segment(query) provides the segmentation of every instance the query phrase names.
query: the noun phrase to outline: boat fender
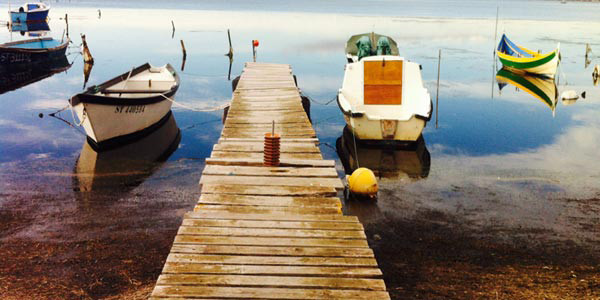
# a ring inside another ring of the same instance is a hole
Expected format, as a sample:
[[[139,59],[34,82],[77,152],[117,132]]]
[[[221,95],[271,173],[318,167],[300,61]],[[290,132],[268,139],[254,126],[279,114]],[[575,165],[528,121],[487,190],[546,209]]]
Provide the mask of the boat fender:
[[[579,98],[579,97],[576,91],[572,90],[565,90],[561,95],[562,100],[575,100]]]
[[[348,187],[351,193],[358,196],[365,196],[373,199],[377,198],[378,186],[377,180],[374,174],[370,169],[366,168],[357,168],[351,175],[347,177]]]

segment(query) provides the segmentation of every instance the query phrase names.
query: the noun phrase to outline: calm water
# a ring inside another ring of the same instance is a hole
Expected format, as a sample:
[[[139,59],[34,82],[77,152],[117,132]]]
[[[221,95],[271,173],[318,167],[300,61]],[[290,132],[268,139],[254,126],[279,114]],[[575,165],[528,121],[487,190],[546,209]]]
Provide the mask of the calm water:
[[[360,149],[359,164],[381,171],[381,196],[375,207],[354,203],[346,207],[349,214],[357,214],[366,224],[386,218],[414,219],[422,211],[435,211],[450,215],[475,228],[529,228],[551,233],[539,239],[565,240],[599,249],[598,200],[580,201],[600,198],[600,88],[592,84],[593,65],[600,64],[600,41],[600,5],[588,3],[561,3],[557,1],[386,1],[309,1],[289,7],[278,1],[177,1],[177,5],[162,1],[76,1],[52,3],[50,26],[51,35],[60,39],[66,26],[61,17],[68,13],[70,35],[74,44],[67,50],[70,69],[0,96],[0,209],[19,211],[18,200],[34,196],[69,201],[109,196],[124,202],[156,191],[181,204],[174,213],[177,217],[194,202],[201,169],[221,131],[221,112],[193,112],[174,106],[174,118],[181,131],[181,141],[164,164],[134,165],[128,168],[107,167],[104,176],[117,179],[100,184],[101,188],[81,189],[77,163],[85,150],[85,137],[81,130],[47,115],[65,107],[70,96],[84,89],[83,60],[79,53],[80,34],[85,34],[95,62],[87,85],[100,83],[143,63],[181,65],[180,39],[185,41],[187,60],[176,100],[190,107],[209,108],[229,102],[232,84],[228,81],[227,32],[230,28],[235,56],[232,68],[232,79],[241,72],[244,62],[251,60],[250,40],[259,39],[258,61],[291,64],[303,93],[314,99],[310,113],[326,158],[337,160],[341,175],[345,171],[337,153],[344,153],[342,135],[345,123],[335,102],[330,102],[341,85],[344,71],[344,43],[350,35],[373,30],[396,39],[402,55],[423,65],[422,76],[435,102],[438,52],[442,48],[439,110],[423,133],[424,141],[417,149]],[[496,7],[499,6],[498,34],[506,33],[514,42],[547,52],[560,44],[562,61],[557,80],[559,93],[569,89],[587,96],[568,106],[559,99],[555,111],[523,90],[509,84],[499,93],[493,56]],[[58,233],[64,226],[58,216],[51,222],[39,215],[25,226],[0,238],[23,237],[46,239],[50,228]],[[4,41],[23,39],[20,33],[1,29],[0,39]],[[584,67],[585,43],[592,47],[591,66]],[[72,123],[68,109],[57,115]],[[98,163],[110,162],[110,158],[97,157]],[[172,38],[171,19],[177,28]],[[122,175],[141,172],[144,176]]]

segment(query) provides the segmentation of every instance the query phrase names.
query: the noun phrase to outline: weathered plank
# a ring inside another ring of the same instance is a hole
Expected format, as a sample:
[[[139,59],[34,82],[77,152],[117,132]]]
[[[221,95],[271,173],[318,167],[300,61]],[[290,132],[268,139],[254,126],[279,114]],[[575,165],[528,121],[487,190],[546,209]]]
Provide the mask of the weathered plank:
[[[199,274],[229,274],[252,275],[278,275],[299,276],[303,275],[318,276],[318,275],[327,276],[353,278],[377,278],[382,275],[380,269],[373,267],[341,267],[323,266],[319,267],[309,266],[281,266],[249,265],[230,265],[202,264],[167,262],[163,269],[163,273],[176,273]]]
[[[256,246],[218,245],[186,244],[174,244],[171,249],[171,253],[186,253],[209,254],[236,255],[258,255],[281,256],[293,256],[330,257],[361,257],[374,258],[373,251],[369,248],[342,248],[320,247],[301,247],[273,246]]]
[[[263,153],[264,149],[264,144],[256,143],[252,144],[248,143],[221,143],[213,145],[213,151],[222,151],[245,152],[250,152]],[[280,145],[280,153],[320,153],[320,149],[313,144],[301,144],[297,143],[291,144],[285,143]]]
[[[264,159],[263,153],[251,152],[222,151],[213,151],[211,154],[211,158],[216,158],[239,159],[256,160],[260,160]],[[321,153],[290,153],[284,152],[280,154],[280,160],[317,160],[322,158]]]
[[[312,167],[314,168],[300,167],[293,168],[291,167],[264,167],[242,166],[230,166],[206,165],[203,171],[203,175],[227,175],[231,176],[235,175],[242,176],[262,176],[285,177],[324,177],[338,178],[337,171],[331,167],[325,168]]]
[[[339,299],[390,299],[386,291],[345,290],[339,289],[303,289],[281,288],[274,288],[226,287],[192,286],[185,285],[167,286],[158,285],[153,292],[152,297],[172,296],[182,297],[198,295],[203,295],[203,297],[214,297],[244,299]]]
[[[197,204],[211,204],[228,205],[251,206],[278,207],[302,207],[341,208],[341,203],[338,197],[302,197],[280,196],[256,196],[228,194],[202,194]]]
[[[225,138],[221,137],[217,143],[232,142],[257,143],[261,143],[264,142],[264,138]],[[318,144],[319,142],[320,141],[316,138],[282,138],[280,141],[281,144],[290,143],[311,143]]]
[[[221,184],[242,185],[265,186],[308,186],[329,187],[333,187],[337,189],[343,189],[344,186],[339,178],[327,178],[293,177],[275,177],[253,176],[233,176],[211,175],[201,175],[200,184]]]
[[[348,278],[314,277],[276,276],[228,275],[177,274],[165,274],[158,277],[157,285],[199,285],[222,286],[250,286],[273,287],[290,287],[313,288],[344,289],[367,290],[377,290],[381,291],[385,290],[385,285],[382,280],[378,279]]]
[[[273,237],[303,237],[326,238],[355,239],[365,239],[366,237],[363,231],[355,231],[345,230],[341,231],[333,230],[303,229],[284,229],[262,228],[236,228],[228,227],[224,228],[216,227],[205,227],[187,226],[183,225],[178,229],[178,234],[187,235],[240,236]]]
[[[340,231],[344,230],[359,231],[363,231],[363,226],[359,223],[348,223],[342,222],[338,223],[334,222],[306,221],[268,221],[262,220],[258,221],[254,220],[230,220],[208,219],[197,219],[187,218],[182,221],[182,226],[210,227],[227,228],[259,228],[282,229],[302,229],[325,230],[335,230]]]
[[[194,207],[194,211],[218,211],[239,214],[287,214],[291,215],[295,214],[306,215],[324,215],[341,214],[341,208],[329,207],[330,208],[316,207],[284,207],[262,206],[249,206],[227,205],[214,205],[198,204]]]
[[[307,257],[261,256],[239,255],[218,255],[196,254],[190,254],[172,253],[167,258],[166,262],[183,263],[200,263],[209,264],[232,265],[269,265],[292,266],[333,266],[356,267],[377,267],[377,263],[374,258],[351,258],[347,257],[343,258],[333,257]]]
[[[216,193],[221,194],[233,194],[256,195],[288,196],[336,196],[338,191],[333,187],[309,186],[300,187],[292,186],[272,186],[267,189],[250,185],[235,185],[213,184],[202,184],[202,193],[212,194]]]
[[[324,222],[343,223],[341,222],[355,223],[359,222],[357,216],[333,215],[324,216],[304,215],[296,215],[274,214],[269,215],[261,214],[238,214],[230,213],[208,212],[189,212],[185,214],[185,218],[196,219],[208,219],[231,220],[254,220],[261,221],[259,220],[278,221],[315,221]]]

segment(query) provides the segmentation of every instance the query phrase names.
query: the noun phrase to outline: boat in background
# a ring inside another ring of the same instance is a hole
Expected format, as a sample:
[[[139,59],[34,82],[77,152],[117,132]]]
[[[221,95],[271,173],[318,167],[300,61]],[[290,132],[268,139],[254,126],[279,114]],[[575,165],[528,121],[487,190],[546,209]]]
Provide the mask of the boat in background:
[[[11,23],[28,23],[43,22],[47,22],[48,15],[50,7],[44,3],[40,2],[32,2],[30,3],[26,3],[22,6],[15,10],[9,10],[10,20],[11,18]]]
[[[553,51],[543,54],[539,53],[515,44],[509,40],[507,36],[503,34],[496,51],[499,59],[504,67],[516,71],[538,74],[548,77],[554,77],[557,70],[560,59],[559,46]]]
[[[74,173],[73,189],[79,192],[87,199],[94,196],[88,192],[103,190],[110,190],[112,194],[117,190],[123,190],[127,191],[138,185],[154,173],[161,163],[167,160],[178,147],[181,139],[181,134],[172,113],[168,113],[168,117],[165,122],[147,135],[134,142],[115,148],[106,151],[98,152],[85,141],[76,163]]]
[[[68,62],[67,58],[64,54],[63,56],[37,64],[34,66],[28,65],[4,67],[0,66],[0,94],[2,94],[28,85],[37,82],[61,72],[68,70],[73,65]]]
[[[35,37],[42,37],[47,36],[50,30],[48,23],[44,22],[39,22],[37,23],[11,23],[9,26],[9,30],[12,32],[19,32],[22,36]]]
[[[172,103],[172,99],[179,87],[180,79],[173,67],[168,64],[161,67],[154,67],[146,63],[101,84],[89,87],[85,92],[75,95],[70,99],[70,103],[87,135],[88,141],[94,149],[100,150],[115,147],[121,144],[130,142],[153,131],[168,119]]]
[[[345,67],[345,73],[342,87],[337,94],[337,101],[347,125],[359,140],[383,141],[416,141],[419,137],[427,122],[431,118],[432,105],[429,93],[423,86],[419,64],[407,60],[399,55],[396,42],[390,37],[373,33],[366,33],[350,37],[346,45],[346,55],[348,62]]]
[[[395,145],[355,144],[352,134],[349,129],[345,127],[342,135],[336,140],[336,150],[344,168],[345,174],[351,175],[359,166],[368,168],[373,171],[378,178],[383,178],[414,181],[428,177],[431,163],[430,154],[422,136],[414,143],[401,147]]]
[[[44,62],[65,56],[66,49],[70,40],[68,39],[61,41],[49,37],[38,38],[23,40],[0,44],[0,66],[11,66]]]
[[[497,72],[496,77],[500,90],[502,90],[508,83],[520,89],[525,91],[548,106],[554,114],[556,108],[558,96],[557,88],[554,79],[534,75],[530,74],[516,73],[508,69],[504,68]]]

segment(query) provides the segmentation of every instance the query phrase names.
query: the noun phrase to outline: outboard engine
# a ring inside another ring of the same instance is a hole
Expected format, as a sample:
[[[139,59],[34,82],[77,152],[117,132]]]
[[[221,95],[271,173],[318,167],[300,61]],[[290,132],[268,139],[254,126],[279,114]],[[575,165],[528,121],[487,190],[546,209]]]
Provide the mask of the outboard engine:
[[[391,55],[392,53],[390,43],[388,38],[384,36],[380,36],[377,42],[377,55]]]
[[[358,51],[357,55],[359,60],[365,57],[367,57],[371,55],[371,48],[372,48],[370,39],[366,36],[362,36],[356,43],[357,49],[358,47]]]

